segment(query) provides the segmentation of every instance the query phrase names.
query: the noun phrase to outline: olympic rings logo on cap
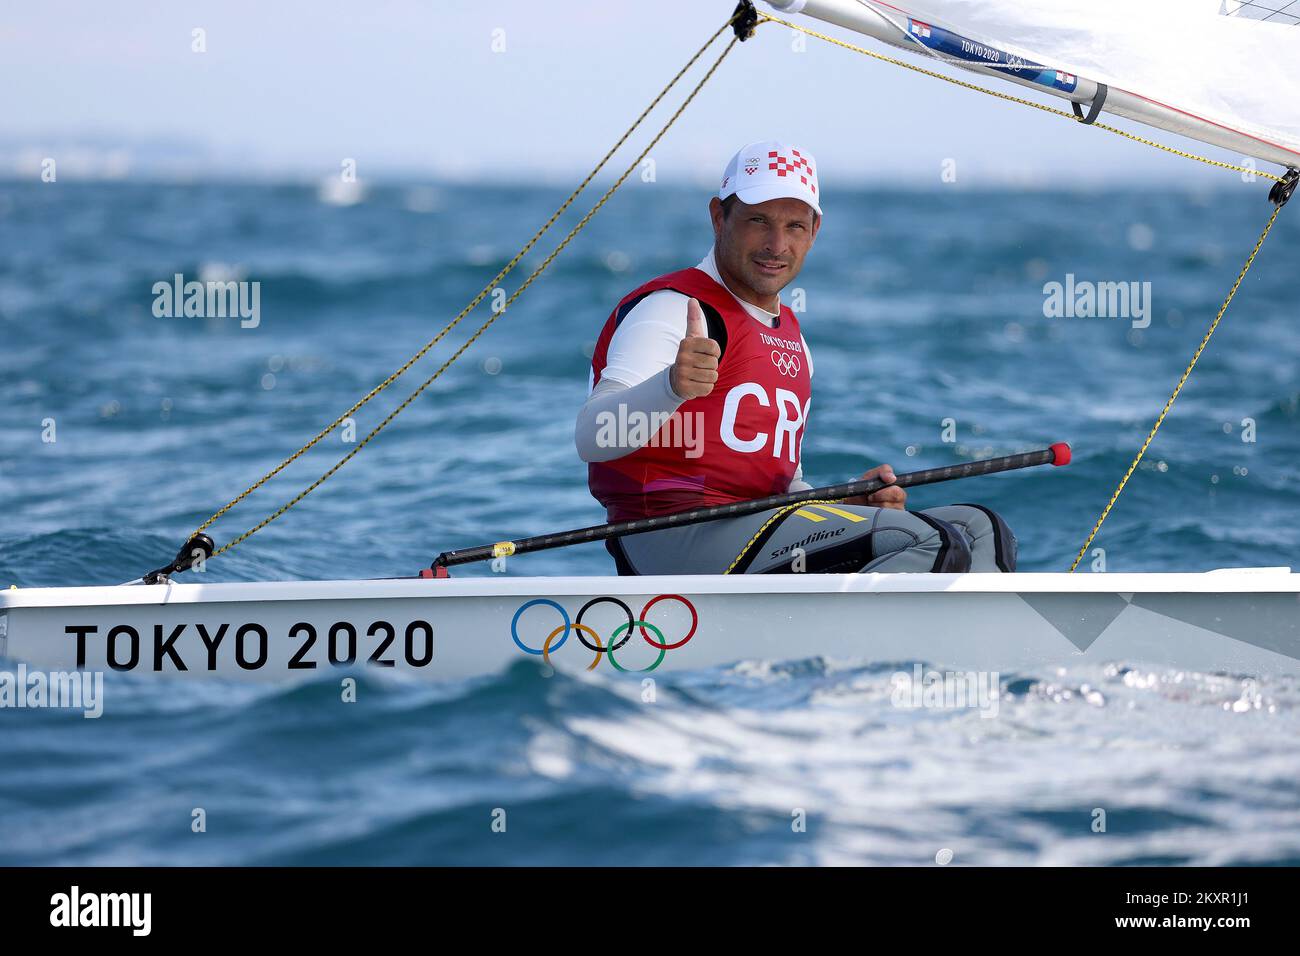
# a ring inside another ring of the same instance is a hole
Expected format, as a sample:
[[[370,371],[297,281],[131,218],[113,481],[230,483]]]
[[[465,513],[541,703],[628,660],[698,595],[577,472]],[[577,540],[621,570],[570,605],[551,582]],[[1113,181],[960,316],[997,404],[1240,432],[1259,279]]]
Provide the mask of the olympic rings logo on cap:
[[[698,614],[693,604],[682,595],[662,594],[649,600],[636,618],[626,603],[617,598],[609,596],[596,597],[585,603],[572,622],[564,607],[552,599],[540,598],[527,601],[516,610],[511,622],[511,635],[514,642],[525,653],[541,657],[550,665],[550,654],[560,649],[568,639],[571,630],[576,632],[581,643],[596,655],[586,669],[594,670],[606,655],[611,665],[620,672],[648,672],[654,670],[664,661],[667,651],[682,647],[692,639],[698,627]],[[685,637],[670,643],[660,628],[646,620],[647,615],[656,604],[669,600],[681,602],[691,613],[691,626]],[[547,634],[540,648],[529,647],[519,636],[518,625],[525,611],[536,606],[552,607],[559,613],[562,623]],[[625,667],[616,660],[614,652],[624,647],[631,638],[633,628],[639,628],[643,639],[660,653],[655,661],[648,666],[638,670]],[[583,617],[591,608],[603,603],[615,604],[627,614],[627,621],[617,626],[610,635],[606,646],[594,629],[582,623]],[[647,633],[647,628],[656,635],[657,641]]]

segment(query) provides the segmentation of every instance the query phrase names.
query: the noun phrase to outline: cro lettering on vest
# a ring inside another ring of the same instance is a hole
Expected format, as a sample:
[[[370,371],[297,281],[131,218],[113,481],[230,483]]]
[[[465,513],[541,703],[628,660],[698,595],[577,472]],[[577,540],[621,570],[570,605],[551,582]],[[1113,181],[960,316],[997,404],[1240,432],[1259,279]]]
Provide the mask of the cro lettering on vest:
[[[733,387],[726,396],[720,430],[721,439],[727,447],[739,453],[759,454],[769,450],[773,458],[784,458],[793,463],[797,461],[800,430],[807,421],[811,402],[811,397],[801,406],[797,395],[792,391],[777,387],[771,395],[762,385],[751,381]],[[742,411],[742,403],[752,402],[773,412],[763,418],[772,422],[770,431],[758,430],[753,435],[745,436],[737,435],[737,420]]]

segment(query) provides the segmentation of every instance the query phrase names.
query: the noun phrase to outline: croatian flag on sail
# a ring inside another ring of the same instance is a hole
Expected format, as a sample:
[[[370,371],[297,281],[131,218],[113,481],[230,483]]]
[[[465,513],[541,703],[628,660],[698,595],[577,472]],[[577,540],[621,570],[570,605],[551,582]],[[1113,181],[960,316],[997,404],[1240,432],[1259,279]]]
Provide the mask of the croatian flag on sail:
[[[931,27],[927,24],[915,20],[909,19],[910,32],[919,38],[926,39],[930,38],[931,34]]]
[[[1057,82],[1064,84],[1076,84],[1077,78],[1075,75],[1058,70],[1056,72]]]

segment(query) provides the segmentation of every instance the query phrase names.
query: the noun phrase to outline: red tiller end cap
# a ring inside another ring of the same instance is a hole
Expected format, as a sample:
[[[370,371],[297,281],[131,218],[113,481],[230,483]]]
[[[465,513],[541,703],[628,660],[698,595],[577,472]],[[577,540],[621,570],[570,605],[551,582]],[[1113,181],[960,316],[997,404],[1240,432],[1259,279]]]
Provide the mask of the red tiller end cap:
[[[420,577],[426,579],[440,578],[445,579],[450,577],[447,568],[440,566],[436,568],[425,568],[420,571]]]
[[[1071,448],[1067,443],[1059,442],[1050,446],[1050,450],[1054,453],[1054,458],[1053,462],[1054,466],[1063,466],[1070,463],[1072,455]]]

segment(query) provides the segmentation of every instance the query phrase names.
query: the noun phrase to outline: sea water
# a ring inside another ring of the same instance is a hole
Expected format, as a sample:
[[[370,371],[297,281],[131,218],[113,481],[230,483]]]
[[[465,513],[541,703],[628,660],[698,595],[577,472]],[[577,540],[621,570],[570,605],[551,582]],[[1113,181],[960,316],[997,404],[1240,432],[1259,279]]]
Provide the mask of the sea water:
[[[337,675],[289,688],[106,675],[102,717],[66,709],[0,708],[0,863],[1300,863],[1300,688],[1295,677],[1181,672],[1150,660],[997,675],[998,708],[898,706],[898,677],[945,662],[827,660],[792,647],[787,659],[660,675],[649,699],[641,682],[543,675],[526,659],[490,679],[439,686],[356,673],[355,703],[343,704]],[[0,185],[0,587],[121,583],[169,560],[189,532],[384,379],[462,310],[564,199],[563,189],[414,182],[376,185],[346,204],[312,184],[60,184]],[[833,484],[884,461],[901,472],[1070,441],[1075,463],[913,490],[913,507],[974,500],[1000,511],[1018,535],[1023,571],[1067,569],[1215,314],[1270,211],[1261,188],[1230,182],[1223,191],[838,191],[803,273],[790,288],[817,370],[802,463],[808,481]],[[597,332],[616,300],[645,279],[699,262],[711,244],[705,192],[661,184],[631,183],[459,361],[323,487],[204,571],[208,582],[411,575],[443,550],[600,521],[571,438]],[[1300,564],[1300,311],[1292,270],[1300,229],[1286,210],[1161,432],[1081,564],[1080,573]],[[410,373],[211,529],[220,544],[253,526],[345,455],[514,291],[587,207],[579,203],[504,282]],[[613,570],[603,547],[592,545],[458,570],[458,575],[603,574]],[[194,315],[163,297],[181,282],[242,282],[232,310]]]

